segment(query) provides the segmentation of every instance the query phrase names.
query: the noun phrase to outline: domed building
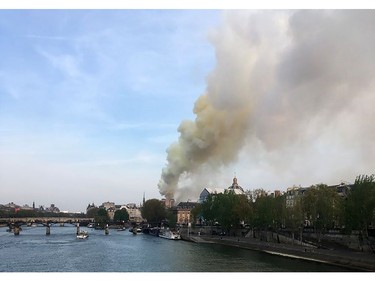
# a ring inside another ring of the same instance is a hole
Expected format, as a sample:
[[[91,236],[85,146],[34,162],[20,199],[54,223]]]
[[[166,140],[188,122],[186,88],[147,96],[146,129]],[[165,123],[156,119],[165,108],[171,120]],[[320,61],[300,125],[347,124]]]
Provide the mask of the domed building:
[[[239,185],[238,184],[236,176],[233,178],[233,182],[232,185],[227,188],[228,191],[231,191],[238,195],[241,194],[245,194],[245,193],[242,187]]]
[[[228,191],[234,192],[237,196],[238,195],[246,194],[242,187],[238,184],[236,176],[233,179],[232,185],[225,189],[221,188],[204,188],[202,192],[200,194],[198,202],[201,203],[203,203],[207,198],[209,194],[216,194],[223,193],[227,190]]]

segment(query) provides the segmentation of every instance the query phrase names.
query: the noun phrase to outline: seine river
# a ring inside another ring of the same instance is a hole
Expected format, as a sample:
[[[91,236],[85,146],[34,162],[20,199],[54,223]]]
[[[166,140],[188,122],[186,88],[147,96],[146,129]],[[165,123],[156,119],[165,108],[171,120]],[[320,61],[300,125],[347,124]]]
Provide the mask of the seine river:
[[[19,236],[7,232],[5,227],[0,227],[0,251],[1,257],[0,272],[136,272],[332,272],[346,271],[343,268],[271,255],[259,252],[212,244],[199,244],[183,241],[172,241],[144,234],[134,235],[127,230],[123,231],[110,230],[109,235],[105,235],[103,230],[87,229],[81,226],[81,230],[88,230],[90,235],[87,240],[78,240],[75,235],[77,229],[72,226],[52,226],[50,236],[45,235],[45,227],[24,227]]]

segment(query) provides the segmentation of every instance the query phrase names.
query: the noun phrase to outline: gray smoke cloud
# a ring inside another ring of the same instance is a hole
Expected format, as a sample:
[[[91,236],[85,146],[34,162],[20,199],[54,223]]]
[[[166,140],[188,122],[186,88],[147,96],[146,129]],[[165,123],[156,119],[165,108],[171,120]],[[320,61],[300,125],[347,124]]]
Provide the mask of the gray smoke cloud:
[[[215,47],[217,62],[215,69],[208,75],[206,92],[197,99],[194,106],[195,121],[182,121],[178,129],[181,137],[167,149],[167,164],[163,171],[158,185],[160,193],[168,198],[183,197],[199,193],[204,186],[198,184],[205,176],[237,161],[240,155],[245,153],[250,161],[258,161],[262,157],[267,157],[272,170],[277,173],[289,166],[300,165],[299,157],[305,157],[306,170],[321,165],[314,155],[329,151],[333,157],[348,156],[342,161],[353,161],[352,165],[362,170],[374,167],[375,151],[373,143],[375,139],[374,120],[375,112],[372,108],[375,101],[375,10],[334,10],[268,11],[232,11],[224,13],[222,23],[215,33],[210,35],[210,40]],[[341,176],[335,161],[330,167],[335,178]],[[345,174],[350,165],[345,165],[340,173]]]

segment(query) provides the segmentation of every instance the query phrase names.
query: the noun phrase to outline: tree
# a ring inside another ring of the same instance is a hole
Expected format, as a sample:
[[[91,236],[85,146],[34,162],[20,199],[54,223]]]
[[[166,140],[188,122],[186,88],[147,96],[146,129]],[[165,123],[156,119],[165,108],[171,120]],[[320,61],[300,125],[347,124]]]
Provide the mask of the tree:
[[[266,230],[272,225],[273,225],[273,213],[272,208],[273,202],[273,198],[269,196],[265,195],[261,196],[259,196],[254,203],[254,218],[253,223],[255,227]]]
[[[177,223],[177,213],[173,212],[172,209],[166,209],[166,219],[169,227],[171,228],[175,228]]]
[[[96,217],[99,210],[99,208],[95,207],[90,209],[89,209],[86,214],[86,217],[91,218],[95,218],[95,215]]]
[[[104,208],[99,208],[95,217],[95,222],[101,227],[105,227],[103,226],[109,222],[109,217],[106,209]]]
[[[368,228],[370,224],[374,223],[375,215],[375,176],[373,175],[370,176],[366,175],[359,175],[356,179],[354,184],[349,193],[345,203],[346,225],[348,229],[355,229],[363,232],[367,238],[368,235]]]
[[[202,205],[198,203],[191,211],[192,220],[194,225],[195,225],[195,222],[199,219],[197,218],[201,218],[202,214]]]
[[[290,230],[292,234],[292,242],[294,245],[295,236],[295,232],[299,230],[300,232],[300,240],[302,240],[302,228],[304,221],[303,202],[301,197],[297,195],[292,206],[286,207],[285,208],[285,224],[286,228]]]
[[[14,217],[22,218],[29,217],[36,217],[37,215],[35,211],[33,210],[21,210],[23,209],[20,210],[16,212],[15,211]]]
[[[228,192],[226,191],[225,193],[221,193],[216,195],[213,202],[213,210],[214,208],[216,214],[215,217],[217,222],[222,225],[222,227],[226,229],[229,233],[229,230],[234,226],[232,225],[237,225],[239,223],[239,219],[237,217],[235,211],[234,213],[236,195],[232,192]]]
[[[332,228],[334,228],[337,218],[340,212],[340,198],[336,191],[332,189],[328,188],[328,186],[324,184],[319,184],[309,188],[305,193],[303,199],[303,209],[306,216],[310,221],[313,225],[319,243],[325,230]]]
[[[235,205],[233,209],[234,215],[234,219],[240,222],[246,222],[251,216],[253,212],[253,208],[252,205],[248,199],[245,195],[239,194],[241,195],[236,195],[235,200]]]
[[[146,201],[141,209],[141,213],[143,218],[147,220],[150,224],[155,224],[157,225],[161,223],[161,221],[165,219],[167,214],[166,215],[166,210],[165,206],[163,202],[157,199],[150,199]]]
[[[273,224],[273,228],[277,231],[282,227],[284,220],[285,216],[286,204],[286,200],[285,195],[283,196],[278,196],[272,199],[272,210]]]
[[[115,211],[114,216],[114,221],[117,223],[123,223],[128,221],[129,219],[129,215],[126,209],[124,207],[123,209],[117,210]]]
[[[202,211],[202,215],[205,221],[209,223],[208,224],[212,225],[214,223],[215,217],[215,210],[213,210],[213,204],[215,195],[213,194],[209,194],[206,199],[202,204],[201,207]]]
[[[222,227],[228,231],[233,227],[235,227],[242,221],[248,218],[248,214],[251,209],[248,201],[245,195],[237,195],[230,191],[225,191],[224,193],[214,194],[210,194],[202,205],[201,210],[202,215],[205,220],[210,222],[211,226],[214,222],[218,222]]]

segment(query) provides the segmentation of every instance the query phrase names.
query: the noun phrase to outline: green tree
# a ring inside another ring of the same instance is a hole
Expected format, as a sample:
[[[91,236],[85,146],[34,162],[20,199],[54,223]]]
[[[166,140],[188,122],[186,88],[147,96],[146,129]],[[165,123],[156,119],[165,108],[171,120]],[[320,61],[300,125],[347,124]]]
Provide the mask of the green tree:
[[[224,192],[226,193],[221,193],[216,195],[214,200],[213,203],[213,210],[214,208],[216,214],[215,215],[216,221],[220,224],[229,232],[230,229],[235,225],[239,223],[239,220],[237,220],[236,215],[234,211],[235,203],[235,199],[236,195],[234,193],[230,192]]]
[[[165,204],[161,201],[157,199],[150,199],[146,201],[141,209],[141,213],[143,218],[147,220],[147,222],[151,224],[158,225],[165,219],[167,214],[166,211]]]
[[[96,217],[99,210],[99,208],[95,207],[90,209],[89,209],[86,214],[86,217],[89,218],[94,218]]]
[[[22,210],[22,209],[14,213],[14,217],[22,218],[29,217],[36,217],[37,214],[36,213],[34,210]]]
[[[171,228],[175,228],[177,223],[177,213],[173,212],[174,211],[170,208],[168,209],[166,209],[166,219],[169,227]]]
[[[251,216],[253,212],[253,207],[251,203],[245,195],[239,194],[241,195],[236,195],[234,202],[235,200],[235,205],[233,209],[234,215],[234,220],[238,222],[244,222],[244,223],[248,222],[248,221]]]
[[[335,227],[335,223],[340,212],[340,198],[337,192],[324,184],[318,184],[307,189],[304,195],[303,200],[303,208],[305,215],[310,221],[313,224],[315,232],[317,236],[318,242],[320,242],[325,230]]]
[[[294,245],[295,233],[295,232],[299,231],[300,237],[301,242],[302,240],[302,235],[304,219],[303,202],[301,196],[297,196],[294,198],[294,202],[292,206],[285,207],[285,225],[288,230],[292,233],[292,242]]]
[[[202,204],[200,204],[198,203],[191,211],[191,215],[194,227],[198,219],[200,219],[202,215]]]
[[[245,195],[236,195],[235,193],[228,191],[223,192],[225,193],[214,194],[210,194],[202,205],[201,210],[202,215],[206,221],[209,221],[211,225],[215,222],[218,222],[222,227],[228,231],[233,227],[237,227],[239,223],[247,219],[251,208],[247,199]]]
[[[245,223],[249,224],[252,228],[254,228],[255,214],[255,200],[253,200],[253,195],[249,194],[251,195],[246,196],[248,207],[248,209],[245,215]]]
[[[129,215],[126,209],[124,207],[123,209],[117,210],[115,211],[114,216],[114,222],[119,223],[123,223],[128,221],[129,219]]]
[[[261,196],[259,196],[254,203],[254,218],[253,222],[254,226],[260,229],[266,230],[273,225],[273,212],[272,208],[273,202],[273,198],[269,196],[265,195]]]
[[[356,178],[355,182],[348,195],[345,204],[346,223],[346,227],[350,230],[354,229],[357,230],[362,231],[366,238],[368,235],[368,228],[370,224],[375,224],[375,180],[374,175],[361,175]]]
[[[212,225],[214,223],[215,219],[215,211],[213,208],[213,204],[215,197],[215,195],[213,194],[209,194],[206,199],[202,204],[201,207],[202,215],[206,223],[207,223],[210,225]]]
[[[95,217],[95,221],[100,227],[104,227],[109,221],[109,217],[106,209],[104,208],[99,208]]]
[[[271,205],[272,211],[272,215],[273,219],[272,224],[273,229],[277,231],[278,229],[282,227],[284,221],[285,215],[285,210],[286,200],[285,196],[278,196],[272,198],[272,207]]]

